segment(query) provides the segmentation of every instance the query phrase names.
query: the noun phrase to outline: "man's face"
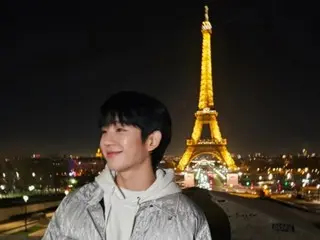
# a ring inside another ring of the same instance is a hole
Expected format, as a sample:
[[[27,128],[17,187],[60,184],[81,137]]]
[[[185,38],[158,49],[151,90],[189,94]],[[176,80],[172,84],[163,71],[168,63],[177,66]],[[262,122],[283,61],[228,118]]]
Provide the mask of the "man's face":
[[[139,128],[129,125],[113,124],[102,128],[102,133],[100,143],[100,148],[102,153],[106,159],[109,169],[114,170],[118,172],[123,172],[131,169],[137,166],[145,160],[150,155],[146,146],[142,141],[141,135],[141,131]]]

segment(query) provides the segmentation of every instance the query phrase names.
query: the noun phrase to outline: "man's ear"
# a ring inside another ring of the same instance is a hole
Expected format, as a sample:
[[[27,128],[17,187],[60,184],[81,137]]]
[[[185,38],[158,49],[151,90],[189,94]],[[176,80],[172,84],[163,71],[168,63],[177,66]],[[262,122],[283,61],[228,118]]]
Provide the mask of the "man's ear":
[[[150,152],[157,148],[159,145],[161,141],[162,137],[162,136],[161,132],[157,130],[158,131],[155,131],[148,136],[146,143],[147,150]]]

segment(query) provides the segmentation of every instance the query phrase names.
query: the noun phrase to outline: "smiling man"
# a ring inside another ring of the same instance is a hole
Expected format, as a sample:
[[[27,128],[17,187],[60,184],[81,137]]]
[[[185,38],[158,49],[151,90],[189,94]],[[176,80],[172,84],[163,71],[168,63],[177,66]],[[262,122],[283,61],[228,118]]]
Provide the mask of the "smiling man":
[[[161,102],[145,94],[127,91],[116,94],[109,98],[101,107],[100,125],[101,132],[100,148],[107,162],[105,169],[95,180],[70,194],[63,200],[50,223],[43,239],[86,239],[135,240],[148,239],[167,240],[211,240],[210,232],[207,221],[204,215],[192,201],[184,195],[174,181],[174,174],[173,170],[157,168],[171,140],[171,119],[167,109]]]

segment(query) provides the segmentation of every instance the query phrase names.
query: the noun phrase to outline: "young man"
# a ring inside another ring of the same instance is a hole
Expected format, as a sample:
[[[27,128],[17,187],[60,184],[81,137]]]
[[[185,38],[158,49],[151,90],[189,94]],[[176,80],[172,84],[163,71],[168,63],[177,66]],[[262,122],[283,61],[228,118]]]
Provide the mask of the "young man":
[[[135,92],[121,92],[114,95],[105,102],[101,108],[100,126],[102,131],[100,143],[100,148],[107,162],[105,169],[94,181],[71,193],[62,201],[47,229],[43,239],[75,239],[132,240],[150,240],[154,239],[161,240],[211,240],[210,232],[207,221],[203,213],[186,196],[182,194],[180,189],[174,182],[174,174],[172,170],[156,169],[162,158],[171,140],[171,118],[165,106],[157,100],[147,95]]]

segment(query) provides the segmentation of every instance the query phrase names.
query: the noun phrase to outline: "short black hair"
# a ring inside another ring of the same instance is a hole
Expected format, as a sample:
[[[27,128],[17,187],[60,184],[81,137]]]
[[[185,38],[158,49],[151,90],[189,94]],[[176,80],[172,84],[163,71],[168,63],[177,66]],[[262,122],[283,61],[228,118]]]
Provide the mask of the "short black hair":
[[[143,93],[132,91],[122,91],[113,95],[105,101],[105,103],[101,106],[100,111],[99,127],[101,128],[117,123],[134,126],[140,129],[143,143],[147,139],[150,134],[157,130],[161,132],[162,136],[159,146],[151,152],[151,156],[152,166],[154,170],[157,168],[167,148],[171,141],[172,131],[172,123],[170,114],[165,105],[155,98]]]

